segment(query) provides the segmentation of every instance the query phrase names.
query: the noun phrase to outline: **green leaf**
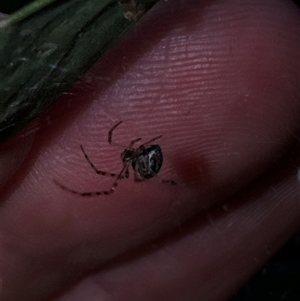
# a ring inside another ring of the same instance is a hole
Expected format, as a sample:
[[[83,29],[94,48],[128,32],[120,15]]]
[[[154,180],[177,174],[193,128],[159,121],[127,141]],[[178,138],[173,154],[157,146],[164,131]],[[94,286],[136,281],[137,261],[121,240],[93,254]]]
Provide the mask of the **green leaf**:
[[[141,0],[136,7],[134,0],[123,1],[105,0],[72,0],[66,1],[40,0],[34,2],[7,18],[0,21],[0,139],[1,142],[23,127],[40,114],[60,95],[70,87],[111,45],[129,29],[131,25],[159,0]]]

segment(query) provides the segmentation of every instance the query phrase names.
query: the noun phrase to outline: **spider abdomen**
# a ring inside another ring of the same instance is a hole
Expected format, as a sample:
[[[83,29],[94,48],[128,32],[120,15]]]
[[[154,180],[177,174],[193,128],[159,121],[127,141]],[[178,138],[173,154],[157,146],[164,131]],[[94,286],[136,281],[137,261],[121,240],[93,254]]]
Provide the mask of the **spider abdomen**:
[[[132,166],[135,171],[136,177],[138,179],[147,179],[151,178],[157,174],[161,168],[163,161],[163,157],[161,149],[159,145],[147,145],[142,148],[138,149],[135,160],[132,161]]]

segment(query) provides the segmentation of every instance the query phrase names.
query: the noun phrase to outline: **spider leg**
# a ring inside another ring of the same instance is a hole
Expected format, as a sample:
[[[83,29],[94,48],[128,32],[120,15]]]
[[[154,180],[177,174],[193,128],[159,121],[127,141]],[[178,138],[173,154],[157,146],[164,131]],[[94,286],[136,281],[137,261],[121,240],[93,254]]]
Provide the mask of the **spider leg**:
[[[163,184],[167,184],[176,185],[178,184],[173,180],[161,180],[162,185]]]
[[[127,149],[132,148],[132,147],[136,142],[141,140],[141,138],[139,138],[132,140],[129,146],[125,146],[114,142],[112,140],[112,135],[113,131],[124,121],[121,121],[119,122],[111,128],[109,132],[108,133],[108,140],[109,144]]]
[[[145,143],[144,142],[142,146],[144,145],[148,145],[154,141],[162,137],[162,135],[158,135],[160,136],[157,136],[153,138]]]
[[[98,174],[106,176],[116,177],[119,175],[116,173],[112,173],[104,171],[102,171],[98,169],[97,168],[92,162],[89,158],[84,149],[82,145],[80,144],[81,149],[86,159],[95,172]],[[124,177],[125,176],[121,177],[124,178]]]
[[[114,129],[118,127],[123,121],[120,121],[112,127],[109,132],[109,133],[110,138],[112,135],[112,131],[113,133]]]
[[[132,148],[133,145],[137,142],[141,140],[141,138],[137,138],[137,139],[132,140],[128,147],[125,148]]]
[[[177,184],[174,180],[170,180],[160,179],[160,181],[162,184],[166,184],[177,185]],[[147,180],[147,179],[135,177],[134,181],[137,182],[142,182],[146,180]]]
[[[120,121],[111,128],[108,133],[108,141],[110,145],[118,146],[119,147],[126,148],[126,146],[116,143],[112,141],[112,135],[113,131],[124,121]]]
[[[68,191],[74,194],[82,196],[91,196],[108,195],[112,194],[115,190],[118,185],[119,180],[123,178],[125,173],[127,172],[129,165],[130,164],[126,164],[123,168],[119,174],[117,178],[109,190],[95,191],[86,192],[82,192],[75,190],[69,188],[65,186],[58,182],[59,181],[54,180],[54,183],[59,186],[64,190]]]

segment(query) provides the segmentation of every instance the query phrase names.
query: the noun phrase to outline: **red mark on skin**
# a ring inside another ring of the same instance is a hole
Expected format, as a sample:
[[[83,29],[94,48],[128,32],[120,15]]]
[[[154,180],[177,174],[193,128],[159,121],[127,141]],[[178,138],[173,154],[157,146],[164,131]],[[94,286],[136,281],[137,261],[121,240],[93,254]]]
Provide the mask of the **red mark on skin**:
[[[189,185],[201,185],[206,184],[210,182],[209,168],[208,163],[203,157],[193,157],[189,156],[191,157],[182,157],[180,158],[176,157],[176,159],[172,160],[176,170],[183,182]]]

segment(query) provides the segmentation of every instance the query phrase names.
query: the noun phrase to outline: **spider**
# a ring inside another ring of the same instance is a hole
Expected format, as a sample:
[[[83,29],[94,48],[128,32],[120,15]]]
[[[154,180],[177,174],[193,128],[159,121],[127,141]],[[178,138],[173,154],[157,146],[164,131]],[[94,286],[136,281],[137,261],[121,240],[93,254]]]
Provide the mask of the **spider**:
[[[54,180],[55,183],[63,189],[75,194],[83,196],[109,195],[113,193],[118,185],[118,182],[122,179],[129,177],[129,168],[131,164],[134,171],[134,178],[135,182],[142,182],[155,176],[160,171],[163,161],[163,157],[161,148],[158,144],[150,144],[163,136],[161,135],[157,136],[151,139],[137,148],[132,147],[135,143],[141,140],[141,138],[133,139],[127,147],[112,141],[112,137],[113,131],[124,121],[120,121],[111,128],[108,133],[108,141],[110,145],[121,147],[125,150],[121,153],[121,158],[123,163],[123,167],[119,173],[112,173],[100,170],[92,163],[81,144],[80,147],[87,161],[97,174],[108,176],[115,177],[116,179],[109,190],[82,192],[71,189]],[[166,183],[176,185],[176,182],[172,180],[162,180],[162,183]]]

